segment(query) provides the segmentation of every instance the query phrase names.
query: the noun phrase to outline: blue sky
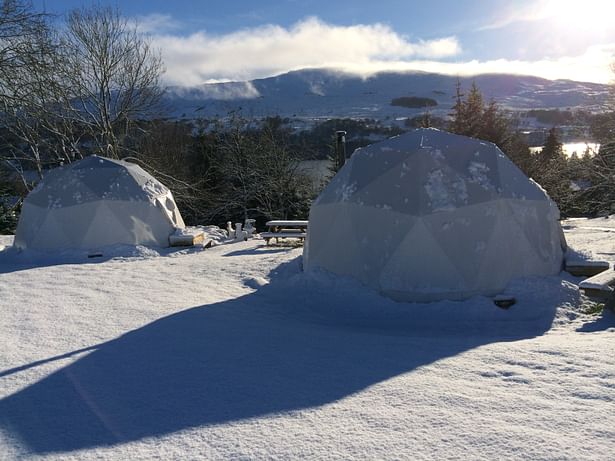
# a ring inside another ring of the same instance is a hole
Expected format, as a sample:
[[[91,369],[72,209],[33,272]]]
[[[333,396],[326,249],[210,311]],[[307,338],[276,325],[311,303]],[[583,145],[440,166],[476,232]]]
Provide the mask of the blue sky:
[[[468,0],[430,0],[424,1],[382,0],[363,1],[335,0],[251,0],[204,1],[188,0],[97,0],[97,4],[115,6],[127,17],[135,20],[161,50],[167,66],[166,80],[170,83],[191,85],[205,81],[238,80],[264,77],[303,67],[333,67],[364,74],[386,69],[412,69],[459,74],[473,74],[483,72],[511,72],[535,74],[549,78],[566,78],[607,83],[614,75],[608,66],[615,58],[615,28],[611,22],[615,14],[615,1],[611,0]],[[91,5],[89,0],[36,0],[35,5],[52,13],[61,14],[72,8]]]

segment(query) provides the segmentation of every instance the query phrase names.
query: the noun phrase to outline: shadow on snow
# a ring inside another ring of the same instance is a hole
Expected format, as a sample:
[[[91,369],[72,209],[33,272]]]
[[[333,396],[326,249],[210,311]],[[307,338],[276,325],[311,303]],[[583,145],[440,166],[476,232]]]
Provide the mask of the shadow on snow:
[[[90,251],[84,250],[45,251],[27,250],[21,250],[14,247],[7,247],[0,250],[0,274],[18,272],[43,267],[77,264],[96,264],[106,262],[113,259],[128,259],[164,256],[170,256],[177,253],[193,253],[205,250],[201,247],[171,247],[167,248],[127,245],[115,245]]]
[[[289,275],[300,263],[296,260],[276,268],[269,284],[252,293],[235,299],[188,309],[160,319],[98,346],[94,351],[22,390],[0,401],[0,425],[21,439],[27,448],[34,453],[64,452],[131,441],[168,434],[184,429],[312,408],[339,400],[379,382],[487,343],[526,338],[541,334],[550,327],[555,310],[550,308],[545,317],[516,331],[473,334],[466,330],[455,333],[431,332],[393,320],[395,324],[374,325],[367,315],[364,322],[348,322],[344,317],[309,311],[330,298],[285,285]],[[38,364],[38,362],[3,372],[4,376]],[[368,302],[380,299],[386,306],[396,304],[374,295]],[[336,304],[344,298],[330,294]]]

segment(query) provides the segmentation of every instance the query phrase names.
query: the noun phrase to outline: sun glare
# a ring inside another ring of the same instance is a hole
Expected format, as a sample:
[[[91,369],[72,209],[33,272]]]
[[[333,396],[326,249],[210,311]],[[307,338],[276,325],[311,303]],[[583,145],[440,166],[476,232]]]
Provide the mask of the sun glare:
[[[601,32],[612,26],[615,13],[615,1],[611,0],[551,0],[545,5],[544,16],[553,18],[561,25],[575,31],[584,30],[599,31]]]

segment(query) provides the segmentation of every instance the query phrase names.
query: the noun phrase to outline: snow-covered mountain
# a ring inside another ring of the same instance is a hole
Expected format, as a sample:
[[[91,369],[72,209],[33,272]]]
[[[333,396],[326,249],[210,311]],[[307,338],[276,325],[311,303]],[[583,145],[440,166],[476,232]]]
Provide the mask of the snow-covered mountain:
[[[412,109],[391,105],[392,99],[407,96],[430,98],[439,104],[429,110],[435,114],[448,112],[454,100],[457,76],[419,72],[383,72],[364,78],[353,74],[321,69],[312,69],[289,72],[278,76],[244,82],[213,83],[190,87],[169,87],[166,99],[175,116],[188,118],[199,117],[223,117],[232,111],[241,110],[244,116],[257,117],[279,115],[285,117],[314,118],[345,117],[385,119],[389,117],[401,117],[423,112],[422,108]],[[460,77],[462,89],[468,89],[474,81],[487,99],[493,98],[504,107],[516,110],[538,108],[580,108],[599,110],[608,92],[608,85],[566,80],[549,80],[537,77],[505,74],[484,74],[471,77]]]

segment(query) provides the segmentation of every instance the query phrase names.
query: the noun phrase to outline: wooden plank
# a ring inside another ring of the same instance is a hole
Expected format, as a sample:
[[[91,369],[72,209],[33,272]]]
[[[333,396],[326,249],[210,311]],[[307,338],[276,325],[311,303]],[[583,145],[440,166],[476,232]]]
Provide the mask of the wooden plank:
[[[605,291],[600,289],[586,288],[582,288],[582,290],[586,296],[590,297],[591,298],[603,299],[605,300],[611,298],[611,297],[613,293],[612,291]]]
[[[308,220],[272,220],[267,222],[266,221],[266,226],[271,227],[308,227]]]
[[[305,230],[300,228],[290,228],[292,229],[287,228],[283,228],[271,227],[273,228],[268,231],[271,233],[283,233],[294,234],[305,233]]]
[[[615,270],[608,270],[582,281],[579,285],[579,287],[587,296],[603,298],[608,298],[614,293],[615,279]]]
[[[169,242],[171,246],[192,246],[204,243],[205,236],[203,231],[188,234],[174,235],[169,236]]]
[[[276,243],[278,243],[280,238],[293,238],[300,239],[302,242],[305,238],[307,233],[301,232],[303,233],[291,232],[264,232],[259,235],[266,241],[267,245],[269,245],[270,240],[274,238],[276,239]]]
[[[605,271],[601,273],[582,281],[579,285],[580,288],[602,289],[606,291],[613,291],[612,285],[615,285],[615,270],[611,270],[609,271]]]
[[[284,231],[282,232],[263,232],[259,234],[263,238],[298,238],[303,239],[308,235],[304,232],[288,232]]]
[[[598,274],[608,269],[609,269],[610,265],[608,261],[600,261],[590,260],[586,261],[580,260],[574,261],[566,261],[565,270],[571,274],[577,276],[583,276],[590,277]]]

